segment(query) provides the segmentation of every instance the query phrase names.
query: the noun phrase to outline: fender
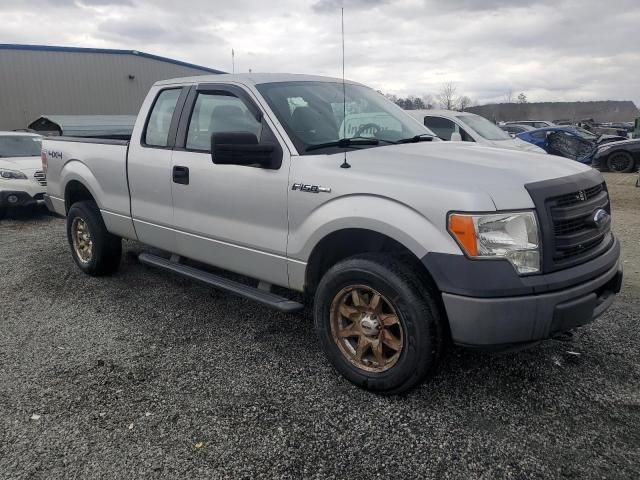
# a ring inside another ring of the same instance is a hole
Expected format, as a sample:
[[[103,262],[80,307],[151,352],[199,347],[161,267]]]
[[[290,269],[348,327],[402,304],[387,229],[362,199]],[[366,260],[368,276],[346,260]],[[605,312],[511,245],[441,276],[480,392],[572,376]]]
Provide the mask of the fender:
[[[69,159],[64,164],[60,172],[59,180],[60,188],[60,192],[66,202],[66,193],[69,182],[76,181],[83,185],[91,194],[100,209],[103,209],[102,201],[104,192],[91,170],[83,163],[79,160],[75,159]]]
[[[75,159],[69,159],[64,164],[60,173],[60,181],[61,191],[64,196],[68,185],[71,181],[77,181],[85,187],[91,194],[100,209],[105,225],[108,231],[116,235],[127,238],[137,239],[132,220],[129,214],[129,198],[128,191],[109,190],[104,188],[97,179],[93,172],[82,161]],[[110,178],[108,175],[101,178]],[[126,181],[124,185],[126,188]]]
[[[289,261],[290,288],[303,289],[307,263],[315,246],[328,235],[339,230],[358,228],[374,231],[385,235],[395,240],[404,246],[418,258],[421,258],[431,251],[461,255],[460,249],[451,236],[447,234],[445,218],[439,219],[439,225],[408,206],[391,198],[369,194],[357,194],[338,197],[319,206],[294,230],[290,230],[287,254]]]

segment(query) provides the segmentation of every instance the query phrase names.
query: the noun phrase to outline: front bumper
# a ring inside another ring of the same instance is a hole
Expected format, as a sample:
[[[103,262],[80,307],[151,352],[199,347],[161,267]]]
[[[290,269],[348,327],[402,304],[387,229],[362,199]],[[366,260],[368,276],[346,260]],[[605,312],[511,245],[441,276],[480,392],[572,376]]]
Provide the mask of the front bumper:
[[[616,239],[607,252],[594,260],[572,268],[546,275],[520,277],[520,285],[511,285],[509,291],[517,294],[498,296],[495,289],[496,281],[490,277],[496,274],[495,264],[503,262],[462,260],[475,263],[473,270],[487,269],[484,283],[478,283],[473,295],[462,294],[454,288],[446,289],[453,279],[451,275],[444,280],[438,267],[431,270],[437,285],[446,287],[441,289],[443,301],[449,321],[452,339],[457,344],[476,348],[501,349],[540,341],[591,322],[603,313],[612,303],[622,284],[622,268],[619,261],[620,247]],[[432,267],[438,262],[424,261],[429,269],[429,262]],[[505,279],[496,283],[509,282]]]
[[[0,207],[24,207],[39,204],[44,204],[44,193],[37,193],[32,196],[29,192],[21,191],[6,190],[4,191],[0,191]]]

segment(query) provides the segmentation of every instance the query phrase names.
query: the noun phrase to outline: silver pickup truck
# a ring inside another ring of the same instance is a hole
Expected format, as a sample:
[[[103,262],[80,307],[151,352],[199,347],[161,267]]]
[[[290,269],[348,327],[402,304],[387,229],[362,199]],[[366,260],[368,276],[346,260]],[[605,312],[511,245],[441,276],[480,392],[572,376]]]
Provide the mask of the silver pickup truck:
[[[322,77],[281,74],[207,75],[159,82],[150,89],[129,140],[47,137],[43,143],[43,164],[48,176],[47,204],[52,211],[67,217],[67,237],[77,266],[89,275],[110,274],[119,267],[122,238],[137,240],[166,252],[166,256],[143,253],[138,258],[144,264],[196,280],[289,313],[304,305],[272,290],[276,286],[299,292],[312,304],[319,341],[329,360],[342,375],[359,386],[384,394],[400,393],[418,384],[433,371],[448,343],[495,350],[531,345],[590,322],[609,308],[621,286],[620,245],[612,234],[608,190],[600,173],[575,162],[551,156],[438,140],[433,133],[375,91],[357,83]],[[249,277],[243,283],[212,272],[208,265]]]

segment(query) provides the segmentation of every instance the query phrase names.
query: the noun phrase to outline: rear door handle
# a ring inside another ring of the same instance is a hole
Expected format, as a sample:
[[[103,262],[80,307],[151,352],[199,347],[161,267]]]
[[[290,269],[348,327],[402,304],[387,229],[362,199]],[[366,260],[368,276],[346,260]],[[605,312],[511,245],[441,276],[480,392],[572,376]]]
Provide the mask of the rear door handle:
[[[182,166],[173,166],[173,182],[175,183],[187,185],[189,184],[189,168]]]

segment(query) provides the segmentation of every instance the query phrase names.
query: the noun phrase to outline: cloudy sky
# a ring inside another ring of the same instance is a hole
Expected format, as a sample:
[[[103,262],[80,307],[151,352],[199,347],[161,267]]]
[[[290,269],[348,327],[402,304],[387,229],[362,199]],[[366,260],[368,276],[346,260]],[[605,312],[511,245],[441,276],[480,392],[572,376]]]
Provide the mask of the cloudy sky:
[[[346,77],[398,95],[437,94],[444,82],[455,82],[459,94],[464,94],[481,103],[504,100],[506,91],[525,92],[530,101],[618,99],[633,99],[640,107],[640,0],[632,0],[344,0],[187,0],[0,0],[0,43],[19,43],[133,49],[231,71],[231,48],[236,52],[236,70],[309,73],[339,76],[341,72],[340,7],[344,5],[346,38]]]

